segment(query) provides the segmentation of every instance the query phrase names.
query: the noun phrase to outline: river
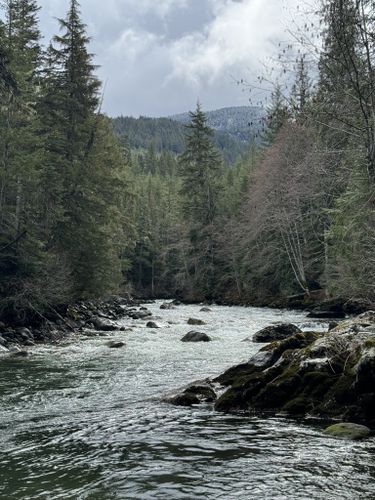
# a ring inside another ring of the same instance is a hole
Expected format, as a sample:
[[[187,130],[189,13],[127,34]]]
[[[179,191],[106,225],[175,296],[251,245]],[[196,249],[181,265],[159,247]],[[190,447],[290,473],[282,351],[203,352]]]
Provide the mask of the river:
[[[155,330],[145,329],[145,321],[122,320],[124,326],[133,326],[133,331],[116,333],[108,337],[73,337],[61,345],[36,347],[28,359],[0,359],[0,498],[5,500],[22,499],[83,499],[96,500],[119,499],[225,499],[268,499],[273,500],[324,499],[353,500],[375,498],[375,440],[349,442],[325,437],[322,433],[322,424],[277,418],[231,416],[215,413],[210,405],[191,408],[174,407],[160,401],[164,395],[192,381],[219,374],[232,365],[247,359],[259,349],[259,345],[241,340],[274,321],[292,321],[299,324],[307,321],[304,313],[264,309],[214,306],[209,313],[200,312],[200,306],[181,306],[174,310],[161,311],[157,302],[149,306],[162,328]],[[192,328],[186,324],[189,317],[203,318],[208,324],[198,329],[207,333],[214,339],[211,343],[185,344],[179,339]],[[119,350],[108,349],[107,343],[110,338],[125,340],[126,347]]]

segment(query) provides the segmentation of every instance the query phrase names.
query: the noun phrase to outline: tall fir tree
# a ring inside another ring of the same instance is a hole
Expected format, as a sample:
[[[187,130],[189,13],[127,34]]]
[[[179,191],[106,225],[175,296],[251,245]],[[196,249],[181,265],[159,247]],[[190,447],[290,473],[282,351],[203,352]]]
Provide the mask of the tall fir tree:
[[[98,113],[100,82],[96,77],[92,56],[87,49],[89,41],[85,26],[81,21],[78,0],[72,0],[66,19],[59,20],[62,34],[54,37],[53,44],[49,47],[40,116],[41,131],[45,142],[45,158],[42,180],[44,206],[45,232],[49,238],[49,245],[69,263],[74,296],[98,295],[116,289],[121,280],[121,267],[119,261],[121,239],[115,230],[111,236],[108,229],[120,222],[121,192],[125,194],[124,174],[125,164],[120,145],[115,141],[107,121]],[[111,196],[108,189],[110,184],[114,190]],[[106,151],[108,156],[103,156],[102,151]]]
[[[267,110],[267,114],[266,118],[265,129],[262,135],[263,143],[266,147],[267,146],[271,145],[284,124],[290,117],[290,112],[286,101],[283,95],[281,87],[279,84],[277,84],[271,95],[271,103]]]
[[[193,278],[193,286],[207,295],[213,294],[215,275],[215,220],[217,215],[218,201],[222,168],[222,160],[212,142],[213,132],[207,124],[207,119],[198,102],[196,111],[190,113],[191,123],[187,126],[186,145],[185,150],[180,159],[180,174],[182,178],[181,194],[183,201],[183,213],[188,229],[190,242],[191,270]]]
[[[5,4],[5,23],[1,30],[3,67],[6,72],[5,86],[2,93],[2,104],[0,112],[0,155],[1,159],[0,174],[0,247],[0,272],[5,283],[1,288],[4,296],[3,307],[20,309],[20,303],[27,304],[30,298],[39,294],[35,277],[40,275],[40,271],[44,258],[39,239],[36,214],[38,210],[37,186],[40,158],[39,140],[35,130],[36,116],[36,104],[39,98],[39,85],[41,62],[40,31],[38,25],[38,6],[35,0],[8,0]]]

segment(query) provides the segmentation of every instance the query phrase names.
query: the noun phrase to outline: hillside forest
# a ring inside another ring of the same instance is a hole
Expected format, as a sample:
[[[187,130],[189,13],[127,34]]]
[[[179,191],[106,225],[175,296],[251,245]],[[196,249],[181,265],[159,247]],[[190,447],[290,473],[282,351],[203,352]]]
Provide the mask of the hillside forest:
[[[212,129],[200,103],[188,118],[175,117],[159,120],[122,117],[112,120],[101,112],[102,92],[77,0],[71,0],[66,17],[58,21],[57,34],[46,47],[42,42],[38,22],[39,7],[37,0],[7,0],[3,8],[0,29],[0,309],[4,318],[37,314],[73,301],[127,291],[143,297],[174,297],[190,301],[213,300],[232,303],[263,304],[281,303],[294,295],[375,299],[375,96],[374,41],[375,7],[368,0],[322,0],[319,12],[320,22],[309,29],[319,34],[319,51],[316,61],[300,50],[288,77],[292,82],[287,92],[276,81],[266,111],[253,109],[254,122],[243,128],[241,137]]]

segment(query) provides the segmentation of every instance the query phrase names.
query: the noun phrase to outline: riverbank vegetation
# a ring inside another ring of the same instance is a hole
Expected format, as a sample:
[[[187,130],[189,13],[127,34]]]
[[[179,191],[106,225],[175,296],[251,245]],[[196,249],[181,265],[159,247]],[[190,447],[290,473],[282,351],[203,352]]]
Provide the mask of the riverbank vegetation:
[[[211,299],[242,303],[285,303],[286,297],[295,295],[374,300],[375,264],[373,246],[375,235],[374,189],[375,177],[375,121],[373,5],[365,0],[355,1],[323,0],[319,11],[320,21],[308,31],[316,33],[317,47],[299,41],[305,50],[298,49],[292,86],[288,92],[276,84],[261,138],[250,135],[246,152],[230,163],[216,150],[214,137],[200,105],[191,115],[191,123],[185,130],[185,146],[182,154],[151,145],[134,151],[122,128],[120,134],[101,110],[101,92],[77,0],[71,0],[66,18],[60,21],[60,32],[47,47],[42,46],[38,22],[37,0],[6,0],[0,28],[0,308],[4,318],[39,313],[82,298],[100,297],[127,289],[146,297],[175,296],[189,300]],[[172,130],[169,142],[173,144],[181,132]]]

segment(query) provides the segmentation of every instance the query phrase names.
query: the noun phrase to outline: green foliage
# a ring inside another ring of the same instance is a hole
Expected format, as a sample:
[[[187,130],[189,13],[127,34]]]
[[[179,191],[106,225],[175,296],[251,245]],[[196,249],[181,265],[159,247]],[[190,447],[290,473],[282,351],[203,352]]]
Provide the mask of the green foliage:
[[[39,8],[34,0],[8,0],[5,6],[5,23],[0,26],[1,51],[0,56],[1,79],[0,134],[0,268],[0,306],[4,314],[21,317],[42,311],[75,298],[98,296],[118,290],[123,280],[124,257],[128,248],[132,246],[132,224],[127,217],[130,169],[122,148],[113,134],[111,122],[98,112],[100,83],[94,75],[95,67],[87,50],[88,38],[80,17],[78,1],[72,0],[66,19],[60,21],[61,34],[55,37],[43,58],[38,23]]]

